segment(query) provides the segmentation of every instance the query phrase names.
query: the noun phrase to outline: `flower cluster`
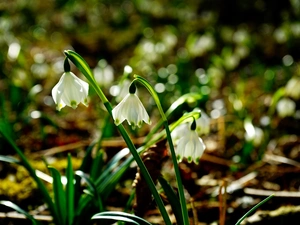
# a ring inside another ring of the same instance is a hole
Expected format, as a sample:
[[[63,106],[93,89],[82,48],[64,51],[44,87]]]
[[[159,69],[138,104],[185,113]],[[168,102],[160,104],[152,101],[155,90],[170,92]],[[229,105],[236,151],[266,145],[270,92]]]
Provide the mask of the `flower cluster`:
[[[198,119],[201,128],[196,130],[196,120],[193,121],[190,127],[186,124],[180,125],[177,130],[172,133],[172,138],[176,139],[176,132],[180,137],[177,144],[177,148],[176,152],[178,162],[182,161],[183,158],[187,158],[188,163],[194,161],[197,165],[206,147],[205,146],[197,131],[201,134],[207,134],[209,131],[209,126],[210,122],[209,117],[204,113],[202,118]],[[65,68],[65,72],[52,90],[52,94],[54,101],[57,105],[57,109],[60,110],[66,105],[75,109],[80,102],[87,106],[87,100],[89,84],[80,79],[71,72],[67,59],[66,59],[64,64]],[[151,124],[150,117],[136,93],[136,87],[133,81],[129,88],[129,92],[125,97],[112,111],[112,116],[117,126],[127,120],[128,124],[134,129],[137,127],[141,127],[143,121],[148,124]]]

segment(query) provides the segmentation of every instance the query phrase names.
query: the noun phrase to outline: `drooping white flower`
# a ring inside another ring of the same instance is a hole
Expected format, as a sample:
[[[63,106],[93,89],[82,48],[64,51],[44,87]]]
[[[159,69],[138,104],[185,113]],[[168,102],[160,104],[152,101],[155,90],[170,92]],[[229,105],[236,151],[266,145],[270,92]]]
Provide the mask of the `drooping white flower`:
[[[177,143],[178,141],[182,136],[182,135],[190,130],[189,125],[189,123],[183,123],[175,127],[175,129],[171,132],[171,136],[174,143]]]
[[[245,137],[246,141],[251,142],[252,142],[255,147],[256,147],[260,146],[262,142],[264,137],[264,133],[262,129],[253,125],[250,119],[246,119],[244,122],[244,127],[246,132],[245,133]]]
[[[104,59],[103,59],[99,61],[97,65],[93,70],[95,79],[97,82],[98,83],[105,87],[111,86],[112,83],[114,79],[114,70],[112,66],[108,64],[106,60]]]
[[[195,129],[196,129],[196,122],[194,121],[191,126],[191,128],[187,130],[183,133],[181,138],[179,139],[176,150],[177,159],[180,163],[181,162],[183,158],[187,158],[188,162],[192,162],[193,161],[197,164],[198,164],[203,153],[206,147],[202,140],[198,135]]]
[[[292,77],[287,83],[285,87],[285,92],[287,96],[291,97],[296,100],[300,99],[300,78],[298,77]]]
[[[295,112],[296,108],[296,105],[294,101],[288,98],[283,98],[279,100],[276,106],[277,111],[279,116],[282,118],[289,116],[293,116]]]
[[[71,72],[70,71],[64,73],[57,84],[53,87],[52,92],[52,96],[54,100],[54,101],[57,105],[57,109],[60,110],[67,105],[68,106],[72,107],[73,109],[77,108],[77,107],[80,102],[84,104],[86,106],[88,106],[88,102],[87,99],[89,86],[88,83],[80,79]]]
[[[197,126],[196,130],[199,136],[200,135],[205,135],[209,134],[210,130],[210,118],[202,109],[201,111],[201,117],[196,120]]]
[[[132,126],[134,130],[136,126],[141,127],[143,121],[148,124],[152,123],[151,122],[149,116],[142,103],[139,99],[135,92],[135,88],[134,84],[130,86],[130,90],[129,92],[121,102],[112,110],[112,114],[115,121],[116,126],[117,125],[121,124],[124,120],[127,120],[128,124]]]

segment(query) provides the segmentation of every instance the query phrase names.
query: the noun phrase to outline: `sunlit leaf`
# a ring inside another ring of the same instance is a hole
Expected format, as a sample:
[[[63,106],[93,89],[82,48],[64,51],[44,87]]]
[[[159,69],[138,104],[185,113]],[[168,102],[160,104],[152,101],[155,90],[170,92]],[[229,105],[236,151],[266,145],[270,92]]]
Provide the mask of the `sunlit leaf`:
[[[66,224],[67,220],[67,209],[66,196],[61,179],[61,175],[60,174],[55,168],[51,167],[49,167],[49,169],[52,175],[53,179],[53,187],[54,197],[54,201],[58,214],[61,224]]]
[[[120,221],[127,222],[135,224],[144,225],[150,225],[152,224],[142,218],[139,217],[135,215],[123,212],[117,212],[111,211],[113,212],[103,212],[96,214],[91,218],[93,219],[97,219],[107,221]]]

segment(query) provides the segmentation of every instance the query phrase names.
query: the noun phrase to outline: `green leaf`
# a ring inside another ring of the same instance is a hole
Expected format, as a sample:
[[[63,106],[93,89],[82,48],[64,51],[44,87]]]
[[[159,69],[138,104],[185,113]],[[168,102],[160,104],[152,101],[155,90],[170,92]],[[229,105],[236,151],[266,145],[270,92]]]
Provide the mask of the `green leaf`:
[[[241,217],[235,225],[239,225],[246,217],[259,207],[263,204],[269,200],[273,197],[274,197],[274,194],[273,194],[269,196],[260,202],[252,208],[242,217]]]
[[[104,170],[95,182],[97,187],[100,185],[103,185],[103,181],[108,179],[112,176],[113,172],[114,171],[118,170],[120,165],[120,160],[127,156],[129,152],[127,148],[125,148],[118,152],[108,163],[105,169]],[[133,157],[132,160],[130,161],[133,161]],[[123,163],[122,164],[123,166]]]
[[[96,200],[96,205],[99,209],[101,211],[105,210],[104,209],[103,203],[101,198],[100,197],[96,188],[96,186],[92,180],[90,179],[89,178],[86,174],[81,171],[76,171],[75,173],[76,175],[81,177],[87,184],[89,188],[88,193],[94,197],[94,200]]]
[[[95,218],[91,218],[94,219],[96,219],[101,220],[101,224],[104,225],[116,224],[113,222],[115,221],[120,221],[129,223],[138,225],[140,224],[135,221],[125,217],[119,216],[99,216]]]
[[[100,219],[110,221],[108,220],[122,221],[136,224],[141,225],[150,225],[152,224],[142,218],[139,217],[135,215],[123,212],[117,212],[113,211],[111,212],[103,212],[95,214],[92,218],[93,219]]]
[[[283,88],[279,88],[274,94],[272,98],[271,103],[269,109],[269,113],[271,116],[275,113],[276,107],[276,106],[278,102],[285,94],[285,87],[281,87]]]
[[[92,180],[96,180],[101,174],[103,166],[104,166],[104,162],[103,158],[104,152],[103,150],[100,150],[92,162],[91,170],[90,175],[90,176]]]
[[[0,161],[7,162],[7,163],[11,163],[20,164],[20,161],[17,159],[13,157],[9,156],[0,155]]]
[[[108,164],[106,169],[105,170],[97,180],[95,183],[98,191],[103,197],[104,201],[114,189],[117,184],[129,167],[131,162],[133,161],[133,157],[131,156],[126,159],[122,164],[120,164],[120,160],[125,157],[128,153],[128,149],[124,149],[118,153]]]
[[[58,213],[60,224],[65,225],[67,221],[67,209],[66,196],[61,180],[61,176],[59,172],[54,168],[53,167],[49,167],[49,169],[52,175],[53,179],[53,183],[54,201],[55,205]]]
[[[177,223],[178,225],[182,225],[183,223],[183,217],[182,217],[180,201],[179,201],[178,197],[171,186],[170,185],[163,177],[159,177],[158,179],[164,191],[171,206],[174,214],[176,218]]]
[[[0,132],[7,141],[12,147],[15,152],[19,155],[20,159],[21,165],[23,165],[25,169],[29,172],[30,176],[33,178],[37,185],[39,190],[43,196],[44,200],[48,206],[51,213],[53,217],[54,223],[58,224],[59,223],[57,211],[53,203],[48,191],[45,186],[44,184],[39,177],[38,178],[34,169],[30,164],[26,157],[23,153],[18,147],[6,131],[5,128],[1,122],[0,124]]]
[[[75,198],[74,191],[74,176],[73,169],[72,165],[71,156],[72,155],[68,154],[68,163],[66,171],[67,182],[66,189],[66,195],[67,213],[67,224],[70,225],[73,223],[74,215],[74,196]]]
[[[31,219],[32,224],[35,225],[40,224],[34,217],[24,210],[17,205],[12,202],[8,201],[0,201],[0,204],[8,207],[16,211],[21,214],[22,214],[27,217],[30,221]]]

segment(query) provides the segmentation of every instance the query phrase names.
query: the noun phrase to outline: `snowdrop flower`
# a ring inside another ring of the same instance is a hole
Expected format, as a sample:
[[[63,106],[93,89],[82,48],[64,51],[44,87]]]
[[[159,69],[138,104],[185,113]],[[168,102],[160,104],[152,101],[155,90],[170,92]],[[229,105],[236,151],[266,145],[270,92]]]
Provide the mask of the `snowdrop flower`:
[[[80,102],[84,104],[85,106],[89,106],[88,105],[87,99],[89,86],[88,83],[80,79],[71,72],[70,73],[69,66],[67,60],[65,60],[65,71],[66,71],[62,76],[57,84],[53,87],[52,92],[52,96],[54,101],[57,105],[57,109],[60,110],[67,105],[68,106],[72,107],[73,109],[77,108],[77,107]]]
[[[291,97],[297,100],[300,99],[300,78],[298,77],[292,77],[287,83],[285,87],[285,89],[286,95]]]
[[[181,123],[180,125],[176,126],[172,132],[171,131],[171,136],[174,143],[175,143],[179,142],[177,141],[183,136],[181,135],[189,131],[190,130],[189,123]]]
[[[202,110],[201,111],[201,117],[196,120],[197,126],[196,130],[199,135],[204,135],[209,134],[210,130],[210,119],[208,115]]]
[[[95,67],[93,71],[94,73],[95,80],[100,84],[105,87],[107,87],[111,85],[114,79],[114,71],[112,66],[108,64],[106,60],[103,59],[99,61],[97,67]]]
[[[263,141],[264,135],[264,133],[262,129],[253,125],[251,121],[248,119],[246,119],[244,123],[244,127],[246,132],[245,133],[245,137],[246,141],[251,142],[252,142],[255,147],[259,147]]]
[[[121,102],[112,110],[112,114],[114,119],[117,126],[123,122],[125,120],[127,120],[129,125],[131,125],[134,130],[136,126],[141,127],[143,121],[148,124],[152,123],[151,122],[148,114],[143,105],[136,94],[136,88],[134,84],[130,84],[132,85],[129,88],[129,92]]]
[[[178,144],[176,149],[177,157],[178,161],[181,162],[184,157],[187,158],[187,159],[189,163],[193,161],[197,164],[198,164],[203,153],[206,147],[202,140],[198,135],[196,131],[196,121],[194,120],[190,128],[191,129],[185,130],[187,131],[181,135],[183,136],[179,139]]]
[[[283,118],[289,116],[293,116],[295,112],[296,106],[295,102],[292,100],[288,98],[281,98],[283,99],[279,100],[276,106],[278,114],[281,118]]]

